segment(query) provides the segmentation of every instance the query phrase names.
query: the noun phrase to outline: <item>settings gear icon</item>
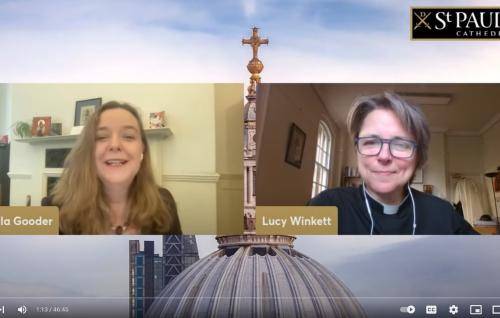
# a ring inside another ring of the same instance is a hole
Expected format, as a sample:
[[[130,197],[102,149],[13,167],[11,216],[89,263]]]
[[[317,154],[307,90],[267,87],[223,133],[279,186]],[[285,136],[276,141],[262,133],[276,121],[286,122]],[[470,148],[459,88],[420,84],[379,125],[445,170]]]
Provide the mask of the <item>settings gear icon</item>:
[[[452,306],[449,306],[449,313],[453,315],[456,315],[458,312],[458,306],[454,305],[450,305]]]

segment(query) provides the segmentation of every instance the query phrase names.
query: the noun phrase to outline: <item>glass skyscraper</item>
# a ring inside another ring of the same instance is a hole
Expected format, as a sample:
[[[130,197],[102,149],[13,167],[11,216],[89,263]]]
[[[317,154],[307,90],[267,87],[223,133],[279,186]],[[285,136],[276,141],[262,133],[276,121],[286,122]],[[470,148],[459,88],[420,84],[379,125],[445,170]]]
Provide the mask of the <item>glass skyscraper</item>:
[[[157,263],[163,264],[163,258],[157,254],[154,254],[154,241],[144,241],[144,251],[140,251],[140,244],[138,240],[131,240],[129,243],[129,317],[143,317],[154,299],[154,297],[161,289],[157,286],[163,284],[163,275],[157,275]]]
[[[165,235],[163,238],[163,247],[164,269],[164,287],[173,279],[185,269],[194,263],[199,260],[199,256],[195,236],[193,235]]]
[[[181,272],[199,259],[195,235],[167,235],[163,237],[162,248],[163,256],[154,253],[154,241],[144,241],[144,248],[141,252],[139,240],[129,240],[129,317],[143,317],[157,295],[161,292],[166,285]]]

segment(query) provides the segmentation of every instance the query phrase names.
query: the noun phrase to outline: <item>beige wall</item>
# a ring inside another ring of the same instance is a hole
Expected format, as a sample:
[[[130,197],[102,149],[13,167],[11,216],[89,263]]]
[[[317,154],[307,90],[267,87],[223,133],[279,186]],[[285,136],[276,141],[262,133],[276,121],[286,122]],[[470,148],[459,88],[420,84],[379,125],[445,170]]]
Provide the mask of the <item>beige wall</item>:
[[[215,118],[216,140],[216,169],[220,177],[217,187],[217,234],[238,234],[243,233],[243,131],[243,88],[241,84],[217,84],[215,87]]]
[[[483,141],[484,149],[483,154],[484,162],[483,160],[484,173],[489,172],[496,171],[500,164],[500,121],[496,121],[498,122],[483,134]],[[489,206],[491,209],[491,214],[495,216],[494,207],[494,203],[493,194],[491,191],[491,179],[485,178],[485,183],[484,183],[488,190],[488,196]],[[497,207],[500,212],[500,192],[497,192],[496,196],[497,198]]]
[[[483,159],[483,144],[481,136],[448,136],[447,139],[448,169],[449,173],[461,173],[467,175],[479,175],[482,173]]]
[[[479,188],[480,192],[481,210],[474,211],[474,217],[477,221],[482,214],[492,213],[488,201],[489,190],[491,192],[491,185],[488,184],[488,180],[484,176],[485,170],[484,168],[485,154],[490,146],[485,144],[484,134],[481,136],[447,136],[447,142],[448,182],[449,188],[448,195],[450,199],[454,198],[456,184],[458,180],[452,177],[453,173],[458,173],[469,179],[474,181]]]
[[[497,123],[485,132],[483,135],[484,152],[483,155],[484,159],[483,163],[484,167],[484,171],[496,171],[500,164],[500,121],[497,121]]]
[[[266,95],[267,107],[262,107],[257,103],[257,113],[267,110],[266,115],[258,114],[259,122],[257,127],[259,146],[257,162],[257,183],[256,187],[257,205],[304,205],[311,197],[318,128],[320,120],[324,120],[331,128],[333,126],[324,106],[312,87],[308,85],[272,85]],[[306,140],[301,169],[284,162],[287,146],[289,130],[293,122],[306,133]],[[264,123],[260,122],[263,117]]]
[[[349,135],[349,134],[346,129],[345,132],[346,139],[345,148],[345,153],[343,166],[353,167],[357,167],[357,151],[356,149],[353,141]]]
[[[352,141],[342,120],[340,124],[337,120],[336,138],[335,151],[333,155],[334,161],[333,160],[334,166],[333,184],[331,184],[331,187],[339,187],[342,185],[343,169],[346,165],[356,166],[356,162],[354,150]]]
[[[446,146],[446,141],[444,133],[431,133],[431,141],[429,146],[428,161],[423,170],[423,184],[428,184],[433,185],[433,194],[439,197],[446,199],[447,195],[446,172],[446,160],[445,156]]]
[[[10,86],[11,118],[12,122],[19,120],[31,122],[33,116],[52,116],[52,122],[63,122],[63,134],[68,134],[73,125],[76,100],[102,97],[103,101],[116,100],[125,101],[139,108],[146,126],[149,112],[165,110],[167,119],[167,125],[174,133],[159,145],[162,161],[160,169],[162,173],[160,183],[171,191],[177,203],[184,233],[209,234],[216,233],[218,213],[222,213],[230,207],[236,210],[238,191],[233,189],[229,205],[225,204],[223,210],[217,211],[217,187],[220,175],[228,174],[241,175],[243,169],[238,170],[234,158],[241,155],[241,142],[234,137],[227,139],[224,135],[241,136],[242,126],[242,85],[196,84],[15,84]],[[13,142],[11,148],[11,201],[13,205],[23,205],[27,194],[31,195],[34,204],[38,204],[43,196],[43,157],[45,148],[72,146],[71,142],[48,145],[35,145]],[[233,123],[228,121],[237,117],[239,104],[240,120]],[[242,204],[240,204],[239,213],[243,213]],[[217,124],[223,125],[216,131]]]

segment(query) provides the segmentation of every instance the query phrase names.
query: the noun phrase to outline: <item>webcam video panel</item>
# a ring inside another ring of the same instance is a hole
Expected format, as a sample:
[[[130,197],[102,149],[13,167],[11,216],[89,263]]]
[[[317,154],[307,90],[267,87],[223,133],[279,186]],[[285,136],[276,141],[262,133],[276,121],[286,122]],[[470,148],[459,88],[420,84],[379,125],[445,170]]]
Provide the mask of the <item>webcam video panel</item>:
[[[325,227],[324,217],[317,217],[314,207],[337,207],[338,226],[334,229],[339,234],[400,234],[404,235],[419,234],[499,234],[498,211],[500,207],[500,106],[500,85],[496,84],[260,84],[257,102],[257,163],[256,194],[257,201],[256,228],[272,226],[293,228],[292,223],[316,228]],[[291,218],[276,217],[271,213],[281,206],[307,206]]]
[[[243,84],[0,84],[2,131],[9,131],[2,138],[0,146],[1,216],[0,229],[3,234],[206,234],[242,233],[242,178],[242,140]]]

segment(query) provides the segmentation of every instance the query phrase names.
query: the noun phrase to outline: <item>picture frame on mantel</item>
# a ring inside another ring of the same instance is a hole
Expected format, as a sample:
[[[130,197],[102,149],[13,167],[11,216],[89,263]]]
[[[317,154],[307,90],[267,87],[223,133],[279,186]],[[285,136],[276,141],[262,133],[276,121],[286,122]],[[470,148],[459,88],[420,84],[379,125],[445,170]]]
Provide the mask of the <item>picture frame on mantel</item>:
[[[94,99],[81,100],[76,102],[75,111],[75,115],[74,126],[85,126],[88,120],[94,112],[102,106],[102,98],[92,98]]]
[[[51,117],[49,116],[46,116],[42,117],[33,117],[31,135],[35,137],[40,137],[47,136],[50,134],[51,128]]]

